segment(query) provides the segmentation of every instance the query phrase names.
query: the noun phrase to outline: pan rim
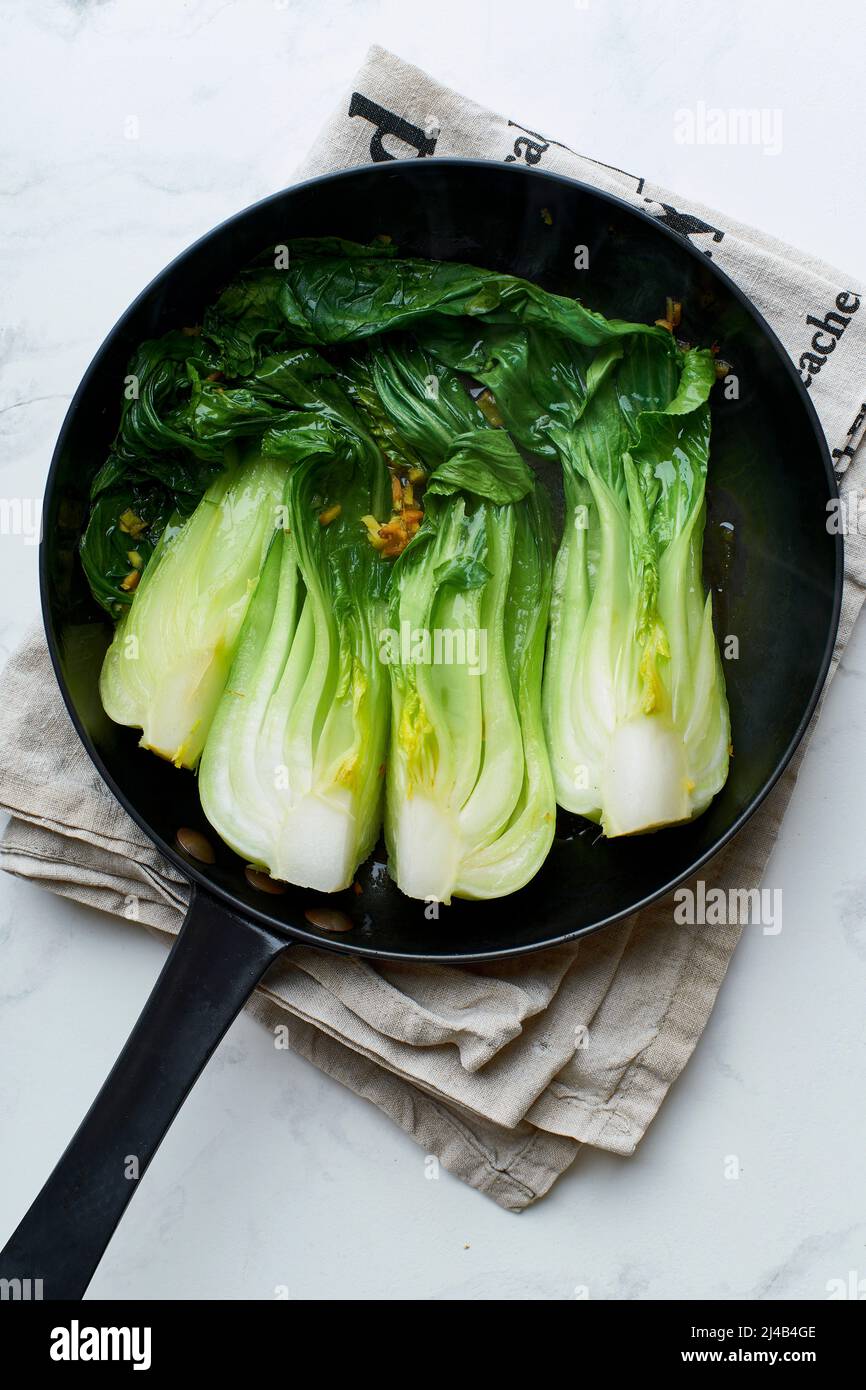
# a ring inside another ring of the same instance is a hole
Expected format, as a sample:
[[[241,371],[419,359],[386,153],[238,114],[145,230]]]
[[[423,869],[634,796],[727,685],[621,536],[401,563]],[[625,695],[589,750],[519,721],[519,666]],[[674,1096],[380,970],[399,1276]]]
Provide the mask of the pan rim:
[[[749,314],[794,383],[822,461],[831,501],[840,496],[828,445],[815,406],[789,354],[766,319],[731,277],[682,235],[659,222],[658,218],[620,197],[566,175],[494,160],[438,157],[420,160],[416,158],[364,164],[299,181],[251,204],[218,223],[184,249],[154,276],[124,311],[98,347],[71,400],[57,438],[45,482],[39,561],[40,602],[44,629],[52,665],[67,712],[86,752],[112,794],[154,845],[196,890],[202,890],[238,915],[285,936],[287,945],[296,942],[319,949],[373,959],[442,964],[466,964],[517,957],[568,943],[599,932],[659,902],[707,864],[740,833],[782,776],[803,738],[820,699],[831,664],[841,612],[844,574],[844,548],[842,534],[835,534],[833,609],[816,680],[796,729],[773,771],[725,832],[682,873],[628,907],[597,921],[532,943],[471,952],[435,953],[384,949],[343,940],[328,941],[302,927],[286,924],[263,910],[248,904],[210,879],[205,872],[189,862],[154,830],[111,776],[79,715],[60,666],[59,641],[49,603],[47,510],[54,493],[61,456],[81,402],[108,348],[139,308],[151,297],[166,277],[198,252],[212,237],[292,193],[324,184],[344,181],[378,168],[387,174],[408,166],[417,173],[423,165],[464,169],[495,169],[515,177],[573,188],[646,223],[661,237],[670,239],[686,256],[699,260]]]

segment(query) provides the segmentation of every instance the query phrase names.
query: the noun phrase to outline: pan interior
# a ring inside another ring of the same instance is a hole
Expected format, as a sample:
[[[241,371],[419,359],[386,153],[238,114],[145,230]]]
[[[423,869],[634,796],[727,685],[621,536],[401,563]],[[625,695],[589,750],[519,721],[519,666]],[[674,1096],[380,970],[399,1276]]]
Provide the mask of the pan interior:
[[[135,304],[101,349],[73,404],[58,445],[46,505],[43,557],[43,601],[59,672],[80,730],[116,791],[157,840],[171,847],[179,825],[200,828],[214,841],[218,861],[204,872],[210,884],[249,910],[331,947],[440,959],[527,950],[595,927],[632,909],[688,874],[719,847],[772,783],[800,733],[824,676],[838,609],[839,543],[825,525],[833,480],[812,413],[781,351],[739,294],[714,270],[709,257],[622,204],[571,182],[504,166],[422,160],[366,168],[287,190],[224,224],[169,267]],[[670,295],[685,305],[681,335],[695,344],[717,343],[738,379],[735,399],[715,391],[704,576],[713,588],[717,636],[736,638],[736,656],[724,662],[735,745],[729,780],[708,811],[692,824],[610,843],[588,822],[561,812],[554,846],[541,872],[521,893],[490,903],[457,902],[439,909],[406,899],[390,882],[381,851],[362,866],[356,889],[325,899],[304,889],[267,897],[247,884],[243,862],[215,839],[200,810],[194,777],[138,749],[136,733],[110,723],[101,709],[96,682],[111,628],[90,597],[76,549],[87,514],[88,486],[114,435],[127,359],[140,340],[197,319],[227,280],[253,255],[296,236],[335,234],[362,241],[385,232],[407,253],[470,262],[530,278],[550,290],[578,297],[609,316],[653,321]],[[309,926],[303,911],[323,900],[346,911],[355,926],[339,938]],[[588,247],[588,269],[575,269],[575,246]]]

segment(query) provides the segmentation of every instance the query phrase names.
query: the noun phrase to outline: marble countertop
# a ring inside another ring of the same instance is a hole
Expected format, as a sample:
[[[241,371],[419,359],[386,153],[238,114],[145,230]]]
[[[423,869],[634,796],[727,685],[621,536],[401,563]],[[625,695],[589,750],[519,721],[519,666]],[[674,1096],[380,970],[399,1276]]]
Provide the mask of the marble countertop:
[[[863,276],[865,92],[857,74],[866,16],[855,0],[828,0],[799,19],[784,0],[702,7],[680,0],[537,0],[529,12],[514,0],[427,5],[400,0],[197,0],[36,0],[0,9],[3,61],[0,383],[0,494],[38,499],[57,429],[79,378],[103,336],[140,288],[177,252],[228,214],[285,184],[373,41],[391,48],[467,94],[610,164],[634,169]],[[426,1181],[423,1152],[375,1110],[296,1057],[275,1051],[265,1031],[246,1017],[236,1022],[169,1134],[92,1283],[94,1298],[267,1298],[386,1299],[570,1299],[584,1285],[592,1298],[826,1298],[828,1281],[866,1277],[866,1229],[862,1177],[866,871],[863,818],[866,753],[866,629],[860,624],[830,694],[765,881],[784,890],[784,929],[775,937],[747,928],[702,1043],[634,1158],[585,1151],[545,1200],[516,1218],[449,1176]],[[117,1054],[165,956],[162,945],[123,924],[6,877],[0,883],[0,1126],[3,1132],[0,1237],[12,1229],[63,1148]],[[684,146],[674,138],[674,111],[698,102],[781,112],[783,147],[771,157],[755,146]],[[36,549],[26,536],[0,535],[0,660],[37,616]]]

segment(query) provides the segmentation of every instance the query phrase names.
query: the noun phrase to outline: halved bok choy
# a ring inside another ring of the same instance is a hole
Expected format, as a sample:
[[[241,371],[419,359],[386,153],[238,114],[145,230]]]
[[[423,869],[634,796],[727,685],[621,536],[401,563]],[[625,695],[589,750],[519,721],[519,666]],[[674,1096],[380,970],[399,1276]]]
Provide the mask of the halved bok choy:
[[[168,523],[135,590],[132,603],[117,625],[101,671],[99,689],[105,712],[118,723],[142,729],[140,744],[181,767],[195,768],[226,682],[243,621],[276,526],[285,478],[285,464],[256,452],[228,465],[213,481],[191,515],[180,524]]]
[[[277,879],[331,893],[351,885],[356,867],[371,850],[380,830],[389,706],[387,673],[378,660],[377,638],[385,609],[386,563],[370,543],[363,518],[387,507],[388,474],[377,447],[362,434],[318,422],[309,428],[309,446],[304,456],[303,431],[292,431],[293,462],[285,492],[285,527],[274,538],[243,629],[237,655],[207,741],[198,777],[203,811],[222,839],[244,858]]]
[[[545,717],[559,803],[600,822],[607,836],[628,835],[688,820],[704,811],[728,778],[730,725],[722,666],[713,628],[712,599],[702,584],[702,556],[710,419],[707,401],[715,374],[709,352],[686,351],[672,381],[668,364],[654,373],[645,344],[633,346],[599,387],[574,431],[551,431],[561,453],[568,506],[566,529],[556,565],[544,700]]]
[[[389,626],[382,650],[391,672],[393,708],[387,779],[385,830],[390,872],[407,896],[447,903],[455,896],[484,900],[516,891],[535,874],[549,851],[555,829],[555,801],[541,718],[541,677],[550,588],[550,523],[531,472],[506,432],[489,427],[458,379],[413,347],[389,346],[375,356],[374,375],[379,396],[404,439],[431,467],[424,493],[425,520],[419,532],[394,563]]]

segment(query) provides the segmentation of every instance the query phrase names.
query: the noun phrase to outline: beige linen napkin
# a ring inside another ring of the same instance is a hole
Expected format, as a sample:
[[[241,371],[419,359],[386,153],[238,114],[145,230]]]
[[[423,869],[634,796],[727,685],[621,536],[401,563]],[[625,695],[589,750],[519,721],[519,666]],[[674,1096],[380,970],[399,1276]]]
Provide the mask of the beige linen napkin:
[[[367,963],[298,947],[270,971],[249,1008],[270,1028],[285,1025],[292,1048],[383,1110],[451,1171],[510,1210],[520,1210],[548,1190],[585,1142],[623,1155],[632,1153],[701,1036],[738,937],[740,926],[677,926],[671,900],[582,943],[517,960],[466,968]],[[627,174],[589,160],[518,123],[485,111],[384,50],[375,47],[304,165],[304,175],[395,157],[458,155],[539,165],[615,193],[655,215],[711,254],[757,304],[802,369],[838,465],[843,490],[859,501],[866,474],[866,449],[858,448],[866,422],[866,311],[862,284],[802,254]],[[12,816],[0,850],[1,867],[81,901],[171,935],[181,923],[188,887],[112,799],[77,740],[56,689],[43,639],[36,632],[8,663],[0,693],[0,803]],[[802,751],[769,799],[706,874],[714,888],[749,890],[760,882],[796,779]],[[834,670],[865,594],[866,546],[857,532],[847,537],[844,602]],[[845,306],[843,330],[829,336],[809,321]]]

